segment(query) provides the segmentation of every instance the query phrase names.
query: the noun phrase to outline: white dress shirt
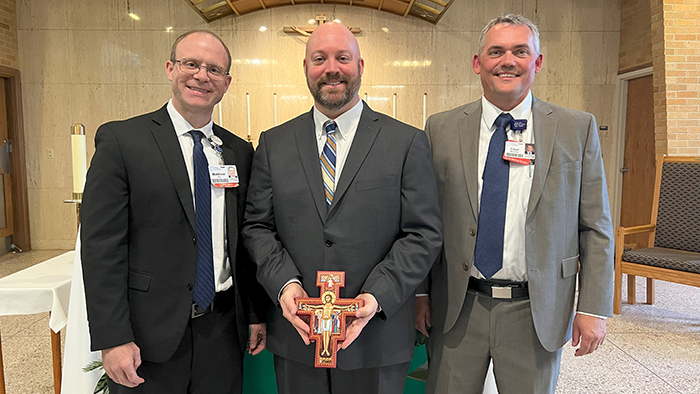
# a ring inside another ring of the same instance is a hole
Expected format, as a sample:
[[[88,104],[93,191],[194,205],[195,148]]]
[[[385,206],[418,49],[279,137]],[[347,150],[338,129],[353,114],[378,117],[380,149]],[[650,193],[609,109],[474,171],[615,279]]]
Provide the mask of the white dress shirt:
[[[335,132],[336,144],[335,182],[337,187],[346,159],[354,138],[360,119],[363,108],[363,103],[360,99],[358,103],[335,119],[330,119],[314,106],[313,112],[319,156],[319,168],[320,166],[320,157],[327,139],[326,133],[323,126],[329,120],[333,120],[337,127]]]
[[[225,225],[225,188],[219,188],[212,185],[211,190],[212,241],[215,284],[217,292],[226,290],[232,286],[232,279],[230,266],[226,252]],[[195,128],[177,112],[170,99],[166,107],[171,119],[180,145],[187,170],[194,203],[196,208],[196,201],[194,197],[194,169],[193,156],[194,140],[189,131],[194,130],[200,130],[208,140],[213,134],[213,120],[201,128]],[[219,157],[211,142],[202,138],[203,150],[210,166],[217,166],[221,164]]]
[[[526,165],[510,162],[508,194],[506,212],[504,238],[503,267],[491,278],[522,282],[527,280],[527,273],[525,243],[525,224],[532,182],[533,167]],[[494,123],[497,117],[503,112],[510,113],[514,119],[527,119],[527,128],[519,135],[508,128],[508,139],[530,143],[534,143],[534,137],[532,117],[532,96],[530,92],[523,101],[510,111],[502,111],[482,96],[482,114],[479,134],[478,181],[478,194],[480,202],[483,182],[482,178],[488,153],[488,147],[495,128]],[[474,265],[470,274],[475,277],[483,279],[483,276]],[[535,152],[537,155],[537,148],[535,144]]]

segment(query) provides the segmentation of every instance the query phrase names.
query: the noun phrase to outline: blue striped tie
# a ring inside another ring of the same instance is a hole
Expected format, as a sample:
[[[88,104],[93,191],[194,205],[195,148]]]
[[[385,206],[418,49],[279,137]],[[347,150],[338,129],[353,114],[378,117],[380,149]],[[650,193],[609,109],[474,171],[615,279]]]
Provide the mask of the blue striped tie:
[[[478,222],[478,229],[474,256],[475,266],[483,274],[485,278],[489,279],[502,268],[503,260],[505,222],[509,177],[509,162],[503,159],[504,150],[507,137],[506,125],[514,118],[509,114],[501,113],[495,121],[496,129],[492,136],[489,144],[487,157],[482,178],[483,179]]]
[[[334,134],[336,130],[336,123],[332,121],[327,121],[324,125],[324,127],[327,137],[320,159],[322,170],[322,174],[327,208],[330,209],[333,198],[335,188],[336,158],[336,140]]]
[[[200,130],[191,130],[194,141],[193,159],[194,163],[195,192],[194,192],[196,211],[197,260],[196,275],[193,300],[201,309],[207,309],[215,295],[212,241],[211,202],[211,190],[208,167],[208,161],[203,150],[202,139],[204,135]]]

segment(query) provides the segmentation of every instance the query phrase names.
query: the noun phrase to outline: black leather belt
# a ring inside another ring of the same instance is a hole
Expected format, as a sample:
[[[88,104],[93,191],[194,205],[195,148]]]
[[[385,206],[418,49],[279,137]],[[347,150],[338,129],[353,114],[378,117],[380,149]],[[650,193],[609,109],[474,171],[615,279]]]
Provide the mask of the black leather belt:
[[[503,280],[491,280],[479,279],[474,277],[470,277],[468,287],[470,289],[496,299],[507,299],[516,300],[529,298],[528,283],[526,282],[514,282]]]

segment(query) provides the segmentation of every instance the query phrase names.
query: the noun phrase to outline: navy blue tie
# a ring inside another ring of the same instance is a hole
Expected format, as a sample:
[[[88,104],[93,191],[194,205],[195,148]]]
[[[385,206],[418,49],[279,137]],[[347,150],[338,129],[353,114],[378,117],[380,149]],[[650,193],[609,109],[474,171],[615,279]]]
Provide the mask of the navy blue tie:
[[[478,223],[478,229],[474,256],[476,268],[483,274],[485,278],[489,279],[502,268],[503,260],[504,234],[510,165],[503,157],[507,137],[506,126],[514,118],[509,114],[501,113],[495,121],[496,129],[492,136],[489,144],[488,153],[484,169]]]
[[[212,241],[211,202],[211,190],[208,166],[208,161],[203,150],[202,139],[204,135],[200,130],[191,130],[194,141],[194,149],[193,153],[195,188],[194,194],[196,210],[195,214],[197,243],[197,266],[193,300],[201,309],[207,309],[215,295]]]

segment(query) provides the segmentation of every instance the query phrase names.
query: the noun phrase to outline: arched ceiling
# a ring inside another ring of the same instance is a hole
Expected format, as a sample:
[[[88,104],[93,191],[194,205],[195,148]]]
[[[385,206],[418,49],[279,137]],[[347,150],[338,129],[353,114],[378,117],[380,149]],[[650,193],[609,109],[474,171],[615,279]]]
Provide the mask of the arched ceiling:
[[[346,5],[376,9],[404,17],[411,16],[436,24],[447,10],[454,0],[185,0],[205,21],[209,22],[233,15],[240,16],[269,8],[307,4],[315,4]]]

